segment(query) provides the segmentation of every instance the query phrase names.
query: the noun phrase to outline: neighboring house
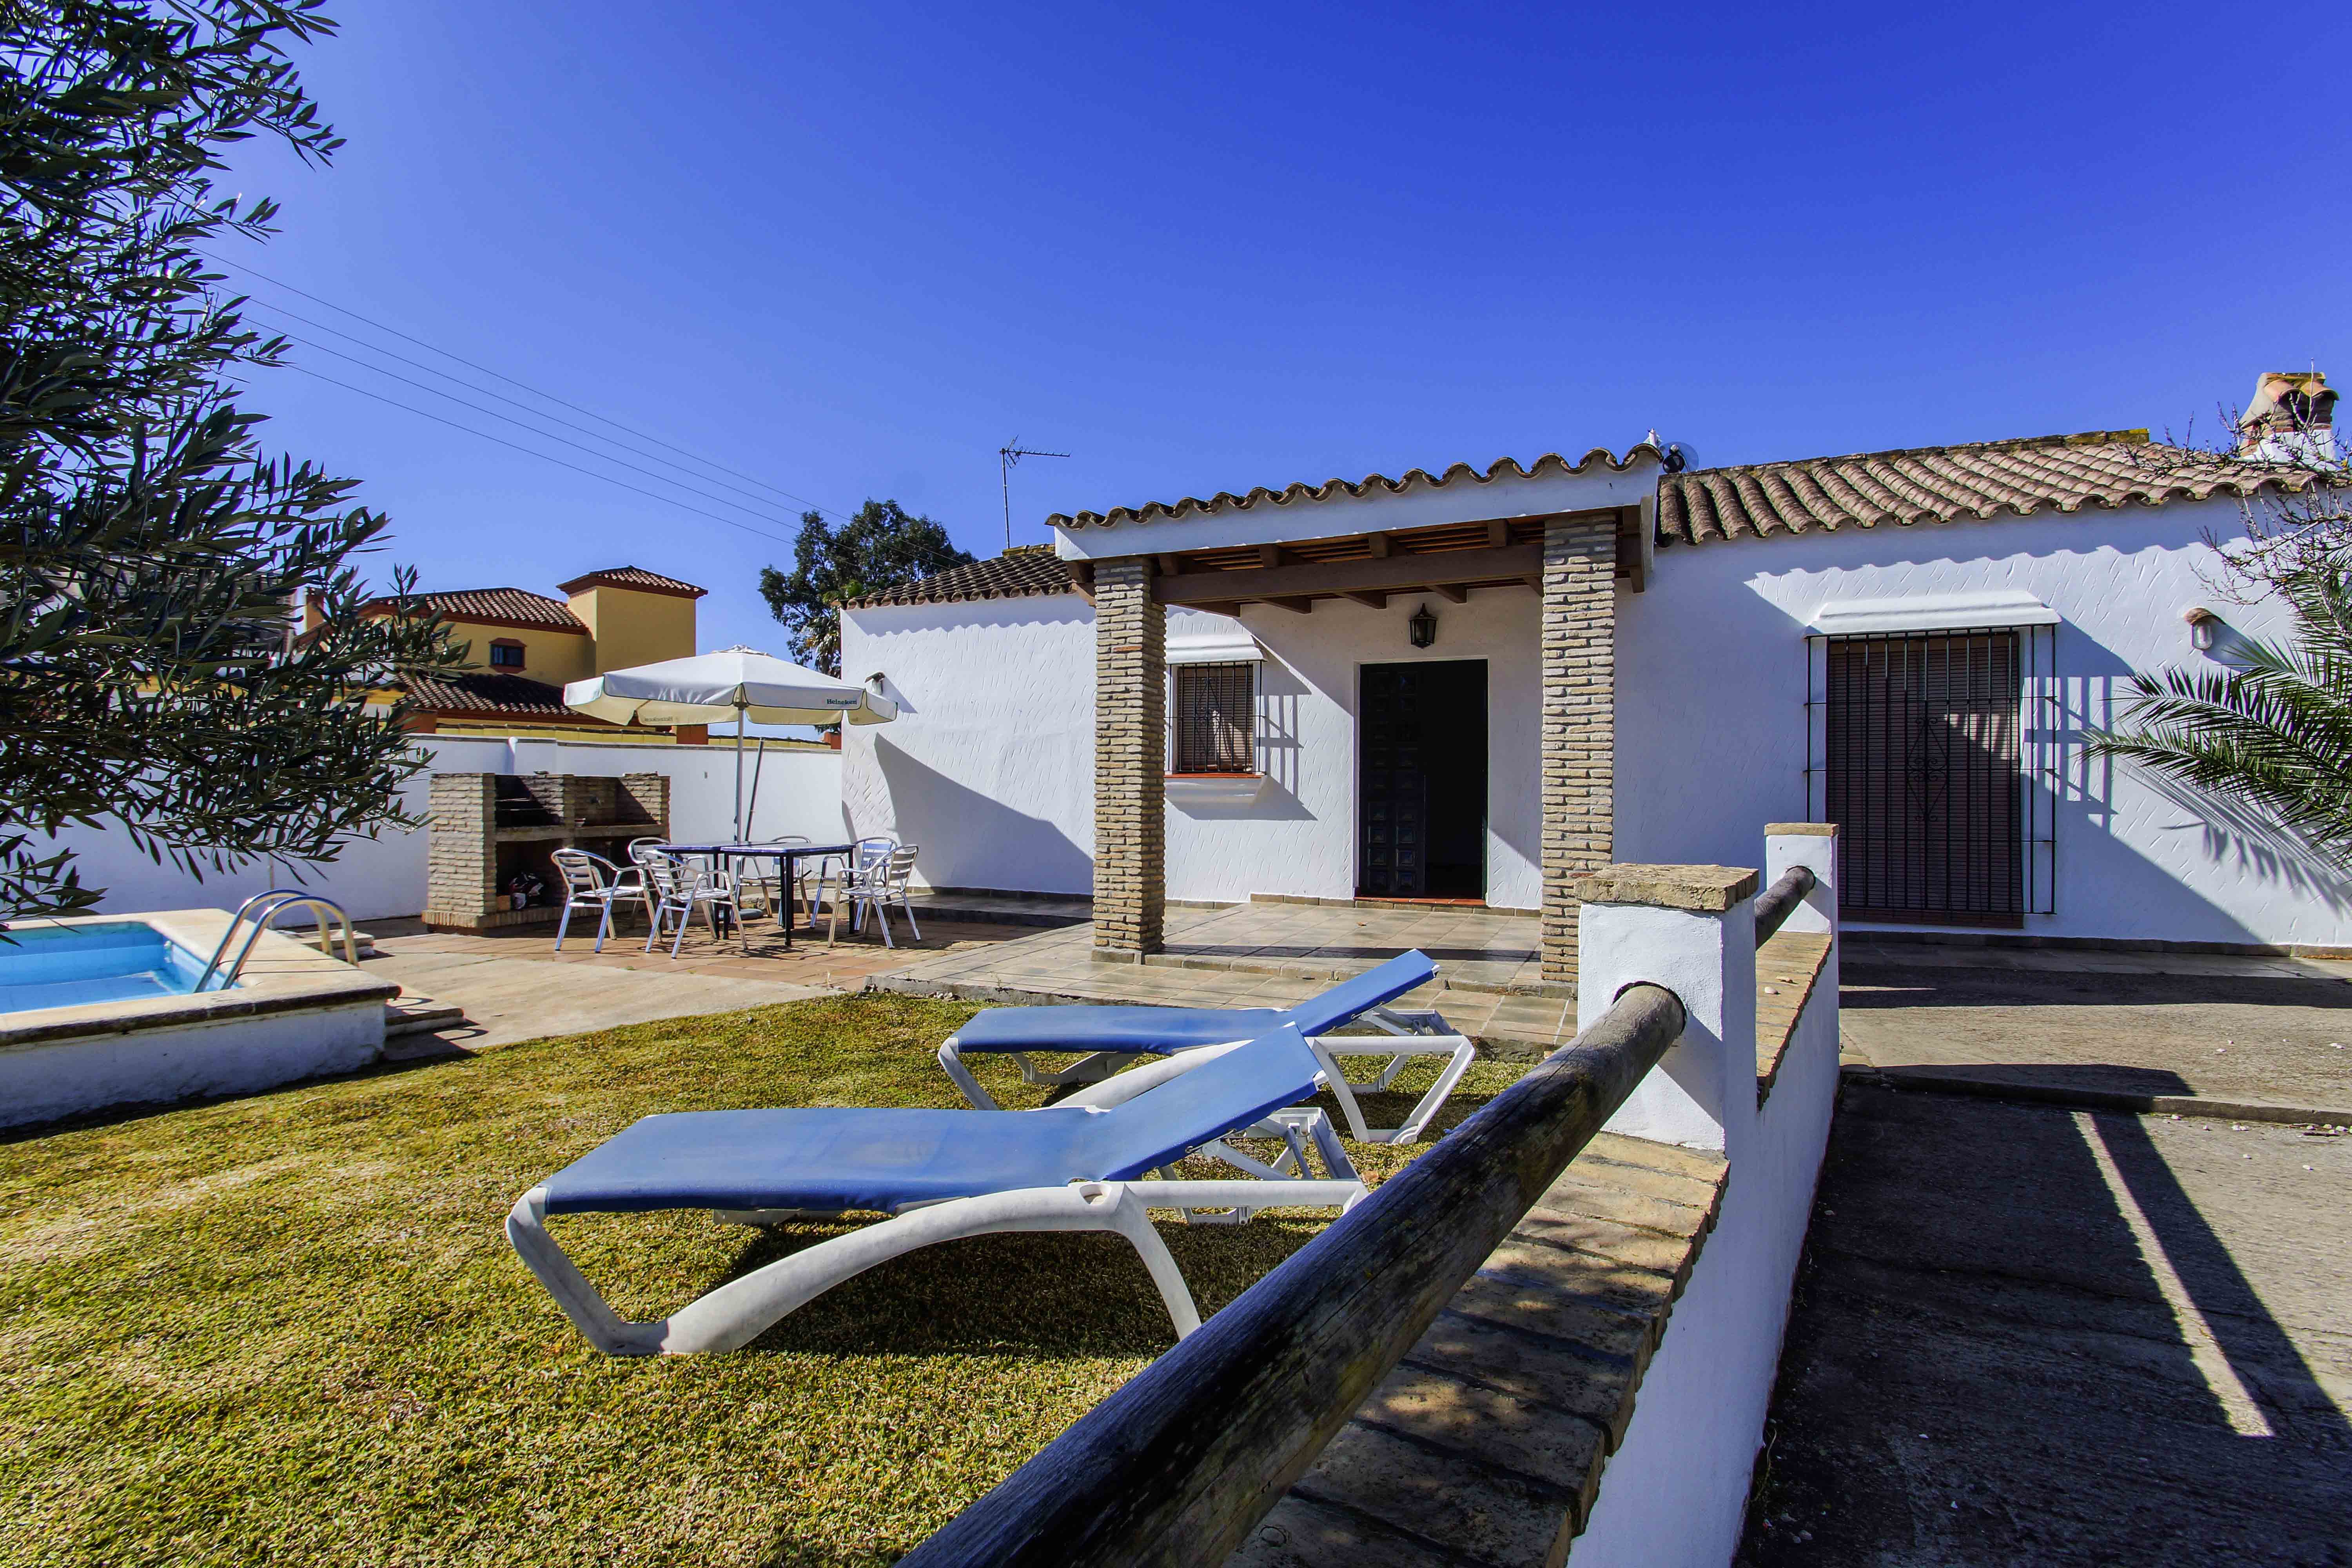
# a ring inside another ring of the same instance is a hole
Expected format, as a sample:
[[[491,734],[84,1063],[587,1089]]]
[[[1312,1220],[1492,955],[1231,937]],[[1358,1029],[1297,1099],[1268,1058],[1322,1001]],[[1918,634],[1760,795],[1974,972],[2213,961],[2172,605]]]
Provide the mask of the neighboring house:
[[[1973,931],[2042,939],[2333,947],[2352,943],[2352,889],[2315,855],[2252,814],[2081,752],[2084,731],[2116,720],[2131,671],[2227,658],[2231,637],[2197,647],[2189,615],[2263,636],[2282,625],[2271,608],[2232,606],[2209,586],[2213,542],[2241,532],[2241,503],[2304,480],[2265,462],[2253,427],[2243,460],[2150,446],[2144,431],[2102,432],[1679,472],[1648,442],[1626,451],[1182,500],[1051,520],[1057,542],[945,573],[844,611],[845,672],[883,677],[900,721],[846,736],[845,801],[854,829],[918,842],[932,885],[1095,894],[1097,955],[1132,959],[1156,949],[1163,901],[1464,900],[1540,911],[1547,973],[1573,973],[1576,872],[1613,860],[1753,864],[1767,821],[1840,822],[1846,920],[1880,928]],[[2298,378],[2263,392],[2325,440],[2333,396]]]
[[[435,610],[453,625],[455,640],[466,646],[463,673],[443,678],[408,677],[403,688],[415,703],[410,728],[418,732],[591,740],[706,742],[706,727],[648,728],[617,725],[573,712],[563,703],[563,685],[608,671],[696,653],[696,603],[707,590],[636,566],[592,572],[558,586],[565,600],[511,587],[434,592],[370,601],[362,614],[384,616],[404,609]]]

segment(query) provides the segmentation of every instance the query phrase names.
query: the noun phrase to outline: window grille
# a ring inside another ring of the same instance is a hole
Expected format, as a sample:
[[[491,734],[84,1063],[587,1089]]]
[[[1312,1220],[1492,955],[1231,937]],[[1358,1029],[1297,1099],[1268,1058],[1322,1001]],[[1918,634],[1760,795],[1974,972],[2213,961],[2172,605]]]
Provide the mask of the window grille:
[[[1255,664],[1251,662],[1180,665],[1173,668],[1173,752],[1171,773],[1254,773]]]
[[[1810,638],[1808,807],[1840,826],[1840,901],[1843,917],[1861,921],[2014,927],[2053,907],[2054,864],[2050,768],[2054,740],[2032,721],[2031,689],[2050,684],[2055,628],[2028,626]]]

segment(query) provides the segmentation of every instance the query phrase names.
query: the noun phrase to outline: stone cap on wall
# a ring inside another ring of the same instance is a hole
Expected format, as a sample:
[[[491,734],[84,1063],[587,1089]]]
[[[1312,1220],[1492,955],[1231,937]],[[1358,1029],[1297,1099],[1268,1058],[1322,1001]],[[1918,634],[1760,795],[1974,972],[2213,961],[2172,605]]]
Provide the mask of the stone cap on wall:
[[[1644,905],[1704,912],[1724,912],[1756,892],[1759,875],[1754,868],[1710,865],[1667,865],[1616,864],[1577,877],[1571,885],[1575,897],[1582,902]]]
[[[1839,831],[1838,825],[1831,823],[1793,822],[1766,823],[1762,832],[1767,836],[1812,836],[1829,837],[1835,837]]]

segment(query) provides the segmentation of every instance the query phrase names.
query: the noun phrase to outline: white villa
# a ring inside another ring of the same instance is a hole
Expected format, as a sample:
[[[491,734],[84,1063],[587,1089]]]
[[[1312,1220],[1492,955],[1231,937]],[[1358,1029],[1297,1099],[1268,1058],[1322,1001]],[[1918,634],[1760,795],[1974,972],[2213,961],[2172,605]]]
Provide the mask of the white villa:
[[[879,680],[901,721],[846,736],[843,797],[851,829],[918,843],[933,887],[1094,895],[1097,956],[1133,960],[1156,950],[1167,901],[1447,900],[1541,913],[1546,975],[1574,973],[1574,873],[1613,861],[1748,862],[1768,821],[1834,821],[1842,826],[1842,912],[1853,927],[2227,948],[2352,947],[2352,887],[2262,820],[2083,753],[2083,731],[2115,719],[2132,672],[2228,657],[2232,634],[2275,634],[2275,612],[2231,605],[2211,586],[2212,542],[2242,531],[2241,506],[2301,482],[2263,458],[2263,419],[2251,416],[2244,457],[2200,458],[2149,445],[2146,431],[2098,432],[1685,471],[1655,445],[1156,502],[1050,519],[1057,539],[852,604],[843,614],[844,674]],[[2256,405],[2325,441],[2335,394],[2303,375],[2264,377]]]

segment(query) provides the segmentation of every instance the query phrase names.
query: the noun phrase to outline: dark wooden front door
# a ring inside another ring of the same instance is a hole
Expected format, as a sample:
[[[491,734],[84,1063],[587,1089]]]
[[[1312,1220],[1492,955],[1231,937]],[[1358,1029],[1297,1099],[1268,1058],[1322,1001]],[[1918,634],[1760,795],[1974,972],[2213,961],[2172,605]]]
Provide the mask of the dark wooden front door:
[[[2020,743],[2021,680],[2016,632],[1993,631],[1839,638],[1828,645],[1826,811],[1840,828],[1840,903],[1844,918],[1866,921],[2011,926],[2023,923],[2022,783]]]
[[[1360,725],[1359,896],[1483,900],[1487,780],[1486,672],[1484,661],[1468,660],[1362,666]]]

